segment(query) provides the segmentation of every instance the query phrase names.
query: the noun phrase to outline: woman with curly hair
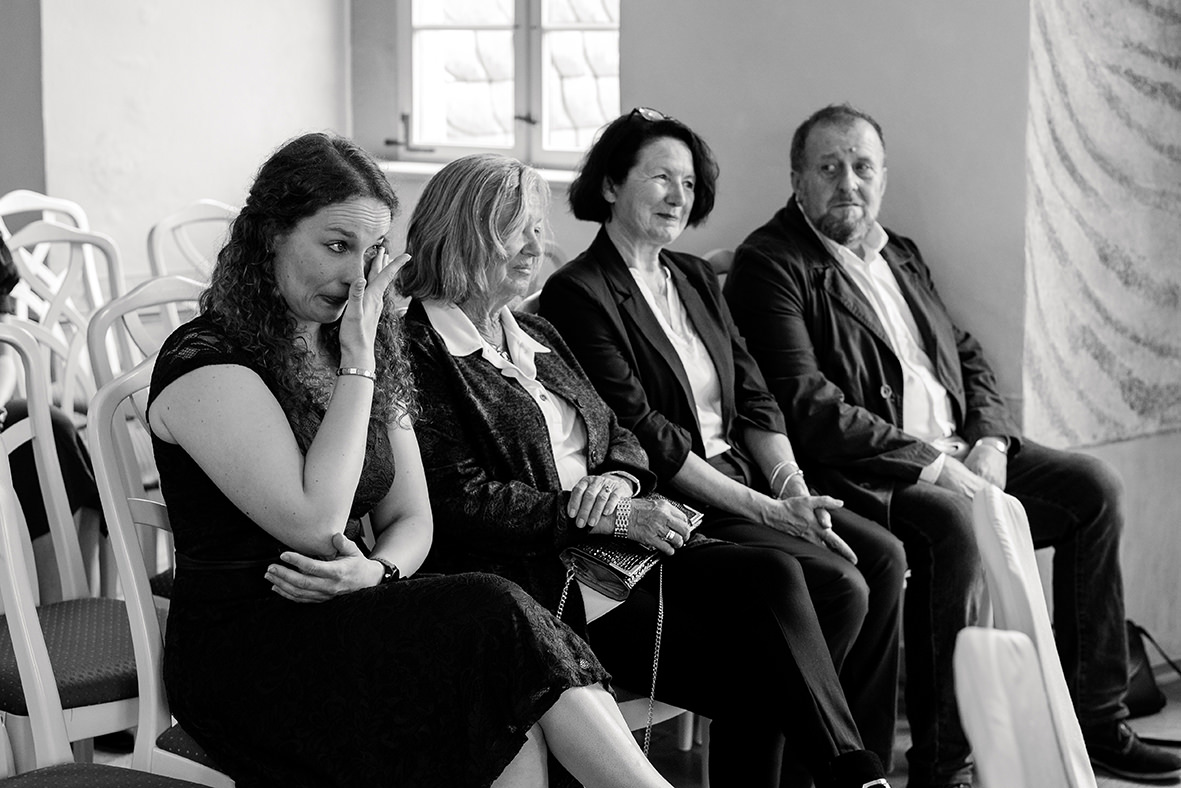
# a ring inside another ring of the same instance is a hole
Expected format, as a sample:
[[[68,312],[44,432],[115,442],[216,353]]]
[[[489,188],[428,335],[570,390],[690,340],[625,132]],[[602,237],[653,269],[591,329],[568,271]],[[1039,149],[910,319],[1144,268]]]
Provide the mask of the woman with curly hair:
[[[643,758],[604,686],[606,674],[586,645],[513,583],[491,575],[415,576],[432,542],[431,510],[412,422],[417,408],[394,312],[384,295],[397,267],[384,247],[398,199],[375,162],[354,144],[329,134],[308,134],[286,143],[263,165],[222,250],[199,316],[173,333],[159,352],[151,387],[148,421],[175,537],[176,574],[167,630],[164,676],[173,715],[240,788],[251,786],[464,786],[545,785],[547,749],[586,785],[668,786]],[[372,548],[360,533],[365,514],[372,525]]]

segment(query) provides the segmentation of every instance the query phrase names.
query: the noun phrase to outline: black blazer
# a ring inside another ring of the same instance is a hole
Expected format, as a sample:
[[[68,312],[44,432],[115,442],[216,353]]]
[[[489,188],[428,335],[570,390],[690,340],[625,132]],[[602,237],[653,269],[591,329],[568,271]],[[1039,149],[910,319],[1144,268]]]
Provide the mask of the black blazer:
[[[684,367],[606,231],[601,229],[589,249],[549,277],[540,296],[540,312],[559,330],[606,402],[614,409],[622,424],[635,432],[662,484],[679,472],[690,452],[705,456],[693,398]],[[744,453],[739,430],[744,424],[771,431],[785,432],[783,416],[733,323],[715,274],[707,262],[694,256],[665,250],[660,253],[691,321],[707,349],[720,379],[723,427],[726,440],[740,457]]]
[[[871,304],[808,225],[794,197],[768,223],[753,232],[738,248],[726,285],[726,298],[789,422],[789,433],[810,478],[863,514],[885,521],[894,484],[917,482],[920,471],[938,456],[938,449],[902,431],[903,379],[901,365]],[[1008,436],[1019,449],[1019,431],[997,389],[995,378],[978,342],[953,324],[914,242],[887,231],[888,241],[882,252],[915,318],[921,343],[950,399],[958,433],[971,443],[983,435]]]

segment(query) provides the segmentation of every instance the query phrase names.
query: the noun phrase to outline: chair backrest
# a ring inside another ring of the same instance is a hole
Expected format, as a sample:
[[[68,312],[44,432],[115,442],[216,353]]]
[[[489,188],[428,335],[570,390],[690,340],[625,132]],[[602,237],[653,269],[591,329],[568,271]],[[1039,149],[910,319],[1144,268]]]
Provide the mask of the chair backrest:
[[[162,219],[151,228],[148,237],[148,257],[152,273],[157,276],[174,273],[196,274],[197,278],[207,281],[212,273],[213,261],[197,244],[191,232],[198,226],[203,225],[211,243],[221,240],[229,226],[238,213],[238,209],[220,201],[209,199],[202,199]],[[176,251],[171,257],[166,250],[170,244]]]
[[[177,304],[185,304],[186,314],[195,311],[197,300],[205,285],[194,280],[179,276],[164,276],[148,280],[99,308],[90,319],[87,331],[87,340],[91,364],[97,386],[102,386],[157,352],[169,333],[177,327],[160,307],[173,306],[172,315],[178,315]],[[130,424],[125,418],[115,426],[115,439],[119,445],[118,455],[127,489],[136,496],[144,495],[146,486],[157,480],[151,449],[146,414],[146,389],[128,398],[123,406],[124,414],[137,418],[138,424]],[[124,357],[112,356],[112,348],[126,348]]]
[[[182,314],[187,316],[195,311],[197,302],[206,285],[194,279],[173,275],[153,278],[142,283],[125,294],[111,300],[102,306],[91,316],[87,331],[87,341],[91,365],[97,386],[101,387],[157,351],[167,336],[179,326],[180,322],[173,322],[165,312],[155,310],[167,305],[184,305],[186,309]],[[128,358],[113,358],[110,354],[113,331],[124,337],[123,341],[131,353]]]
[[[734,256],[734,250],[725,248],[719,248],[709,251],[703,255],[703,259],[709,262],[720,283],[724,284],[726,278],[731,268]]]
[[[35,220],[52,220],[72,226],[83,231],[89,231],[89,220],[83,208],[77,203],[66,199],[50,197],[44,194],[24,189],[18,189],[0,196],[0,237],[6,241],[14,234],[10,224],[15,216],[28,216]],[[42,247],[34,252],[38,263],[44,265],[49,251],[49,247]]]
[[[87,216],[81,205],[73,201],[53,197],[27,189],[17,189],[0,196],[0,232],[6,240],[12,233],[4,218],[25,214],[35,215],[37,219],[56,218],[65,218],[80,230],[89,230],[89,224]]]
[[[47,350],[42,352],[55,385],[61,387],[62,403],[87,403],[95,388],[85,347],[87,324],[93,312],[109,299],[117,297],[123,293],[123,270],[117,249],[110,236],[85,231],[55,222],[42,220],[34,222],[16,233],[8,242],[22,279],[20,287],[27,287],[30,293],[28,317],[43,326],[66,345],[68,352],[50,366],[52,359]],[[38,250],[47,247],[64,251],[64,267],[58,270],[38,261]],[[99,250],[106,262],[105,270],[107,293],[101,287],[93,250]]]
[[[32,334],[22,326],[14,324],[0,324],[0,342],[13,350],[29,386],[28,417],[7,427],[3,434],[6,462],[8,453],[27,443],[31,445],[60,579],[62,599],[76,599],[86,597],[90,594],[75,522],[72,515],[57,452],[50,412],[50,396],[47,377],[41,369],[41,356],[39,344]],[[31,541],[18,506],[13,521],[21,526],[12,537],[20,545],[29,565],[33,566]],[[33,605],[40,604],[35,575],[32,595]]]

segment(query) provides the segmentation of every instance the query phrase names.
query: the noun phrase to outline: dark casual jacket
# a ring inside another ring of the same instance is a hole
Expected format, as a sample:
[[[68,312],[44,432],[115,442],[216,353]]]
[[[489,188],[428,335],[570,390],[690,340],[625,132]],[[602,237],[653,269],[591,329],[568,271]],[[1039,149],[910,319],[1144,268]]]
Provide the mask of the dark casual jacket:
[[[813,481],[867,516],[885,520],[894,484],[916,482],[922,469],[936,459],[938,449],[902,431],[903,377],[901,365],[871,304],[808,225],[794,197],[768,223],[756,230],[739,246],[724,290],[735,320],[788,419],[789,435]],[[999,393],[995,378],[978,342],[953,324],[914,242],[887,230],[888,243],[882,251],[914,316],[921,343],[950,398],[957,432],[970,443],[985,435],[1008,436],[1019,451],[1018,429]]]

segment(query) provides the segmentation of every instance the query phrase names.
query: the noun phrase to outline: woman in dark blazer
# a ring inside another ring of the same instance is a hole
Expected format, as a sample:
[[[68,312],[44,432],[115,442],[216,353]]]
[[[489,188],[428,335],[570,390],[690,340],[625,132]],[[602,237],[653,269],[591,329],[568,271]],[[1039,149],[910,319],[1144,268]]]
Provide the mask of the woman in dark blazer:
[[[655,478],[634,435],[620,426],[553,327],[538,316],[512,313],[507,304],[528,291],[539,256],[549,189],[534,170],[504,156],[476,155],[447,164],[425,187],[408,227],[407,250],[413,258],[399,274],[398,288],[413,299],[406,315],[406,334],[423,412],[416,424],[436,525],[434,545],[425,566],[436,571],[490,571],[508,576],[553,610],[559,603],[565,578],[559,551],[590,533],[620,535],[661,551],[665,558],[616,608],[584,606],[582,593],[570,590],[564,618],[585,636],[606,669],[627,687],[648,689],[655,669],[655,698],[711,717],[710,774],[712,785],[776,788],[785,734],[824,788],[860,788],[886,784],[878,758],[864,750],[806,592],[798,563],[784,552],[688,537],[687,521],[670,503],[650,497]],[[658,669],[654,668],[654,635],[662,622]]]
[[[881,526],[842,509],[840,501],[810,492],[795,461],[782,414],[732,320],[713,271],[705,260],[666,249],[686,227],[705,220],[713,206],[717,168],[707,144],[683,123],[643,107],[621,117],[607,127],[586,156],[568,197],[575,217],[603,224],[589,249],[549,278],[540,297],[540,313],[555,325],[621,423],[636,433],[665,492],[705,511],[704,534],[742,544],[769,547],[794,556],[802,565],[811,597],[866,746],[886,761],[892,751],[897,685],[900,598],[906,562],[900,542]]]

